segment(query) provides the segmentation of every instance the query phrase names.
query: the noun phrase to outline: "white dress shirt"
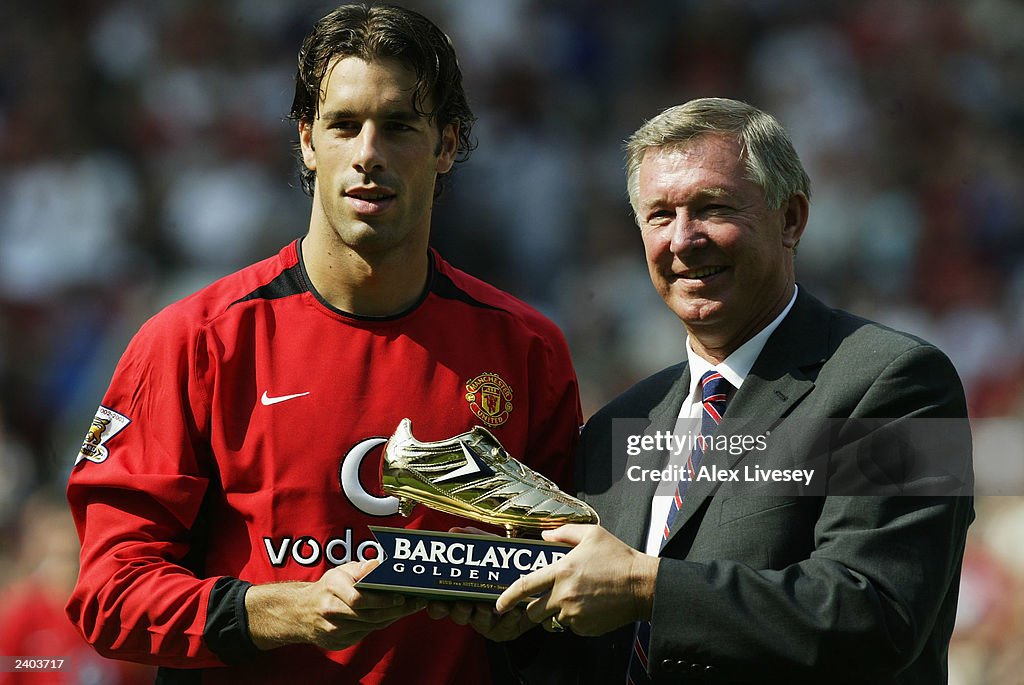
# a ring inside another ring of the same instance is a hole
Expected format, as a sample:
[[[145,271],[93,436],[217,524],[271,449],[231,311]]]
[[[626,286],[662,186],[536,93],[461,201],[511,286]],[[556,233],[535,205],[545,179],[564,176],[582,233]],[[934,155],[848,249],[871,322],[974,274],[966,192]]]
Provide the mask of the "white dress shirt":
[[[679,419],[699,426],[702,416],[702,399],[699,383],[701,377],[708,371],[713,369],[719,372],[735,389],[739,389],[764,347],[768,339],[791,310],[796,299],[798,288],[794,285],[794,294],[782,312],[768,325],[717,365],[713,365],[692,351],[689,336],[686,340],[686,348],[690,374],[689,392],[683,402],[679,415]],[[663,532],[673,497],[672,495],[657,495],[652,498],[651,513],[645,553],[658,557],[662,544]]]

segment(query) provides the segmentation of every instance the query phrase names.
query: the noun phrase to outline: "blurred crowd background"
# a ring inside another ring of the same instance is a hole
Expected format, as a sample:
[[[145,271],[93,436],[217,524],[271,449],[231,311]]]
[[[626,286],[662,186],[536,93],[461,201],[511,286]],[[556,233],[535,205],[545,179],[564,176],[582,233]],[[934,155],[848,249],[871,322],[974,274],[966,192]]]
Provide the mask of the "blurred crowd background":
[[[789,130],[813,181],[811,220],[797,258],[798,279],[825,301],[930,339],[951,355],[966,385],[974,424],[980,497],[965,564],[957,629],[951,652],[951,684],[1024,683],[1024,179],[1024,4],[1016,0],[645,0],[407,0],[451,34],[460,56],[480,143],[436,208],[433,241],[452,263],[533,303],[563,327],[571,344],[587,415],[628,385],[683,356],[682,328],[650,286],[624,188],[621,142],[649,116],[693,97],[716,95],[741,98],[775,114]],[[76,544],[62,499],[63,484],[118,357],[136,328],[159,308],[222,275],[270,254],[306,231],[309,201],[299,188],[294,151],[296,132],[284,116],[291,104],[297,47],[313,22],[336,4],[310,0],[37,0],[0,6],[0,654],[37,655],[78,648],[61,626],[60,605],[74,576]],[[82,652],[72,682],[144,682],[151,674],[118,667]]]

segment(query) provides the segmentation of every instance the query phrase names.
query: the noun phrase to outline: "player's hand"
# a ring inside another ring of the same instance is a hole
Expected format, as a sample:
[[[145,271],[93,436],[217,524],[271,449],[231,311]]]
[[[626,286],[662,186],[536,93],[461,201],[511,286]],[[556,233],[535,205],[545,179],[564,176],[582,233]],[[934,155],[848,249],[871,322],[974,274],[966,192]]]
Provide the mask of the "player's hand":
[[[309,599],[312,610],[312,643],[329,650],[342,649],[356,643],[371,632],[386,627],[398,619],[421,610],[426,606],[426,600],[392,593],[360,590],[355,587],[356,582],[379,564],[378,559],[365,562],[351,562],[327,571],[321,578],[309,588]]]
[[[425,607],[426,600],[389,593],[356,589],[355,583],[378,564],[377,560],[361,562],[351,562],[327,571],[318,581],[311,583],[284,583],[254,586],[246,593],[246,608],[249,615],[250,632],[256,646],[262,650],[293,643],[311,643],[328,650],[339,650],[357,643],[365,636]]]
[[[512,611],[521,601],[533,598],[527,606],[526,613],[532,622],[541,623],[552,617],[561,625],[580,635],[591,636],[601,635],[627,623],[650,618],[659,560],[630,548],[598,525],[569,524],[542,534],[545,540],[572,544],[575,548],[557,562],[520,578],[497,599],[496,610],[503,614]]]

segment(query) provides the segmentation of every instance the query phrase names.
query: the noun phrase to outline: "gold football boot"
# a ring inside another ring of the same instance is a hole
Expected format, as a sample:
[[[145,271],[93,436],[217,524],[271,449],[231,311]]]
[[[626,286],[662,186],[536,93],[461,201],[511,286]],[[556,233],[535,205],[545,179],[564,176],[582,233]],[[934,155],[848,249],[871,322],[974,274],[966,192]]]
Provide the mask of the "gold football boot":
[[[556,484],[510,456],[492,433],[480,425],[458,436],[434,442],[419,442],[411,434],[411,421],[407,418],[402,420],[385,447],[381,482],[385,492],[400,499],[400,514],[408,517],[418,502],[440,511],[504,527],[509,537],[523,531],[537,532],[570,523],[598,523],[598,515],[589,505],[561,491]]]

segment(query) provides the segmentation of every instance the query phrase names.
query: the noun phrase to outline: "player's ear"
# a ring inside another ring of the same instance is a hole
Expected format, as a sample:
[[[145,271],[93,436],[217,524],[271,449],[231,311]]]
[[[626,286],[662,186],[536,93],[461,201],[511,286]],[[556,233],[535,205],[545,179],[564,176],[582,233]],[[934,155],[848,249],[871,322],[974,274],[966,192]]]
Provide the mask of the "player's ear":
[[[298,124],[299,139],[303,162],[307,169],[316,171],[316,159],[315,150],[312,137],[312,122],[305,120],[300,120]]]
[[[438,148],[438,157],[436,170],[439,175],[449,172],[453,166],[457,151],[458,143],[459,123],[454,121],[446,125],[441,132],[441,138]]]

